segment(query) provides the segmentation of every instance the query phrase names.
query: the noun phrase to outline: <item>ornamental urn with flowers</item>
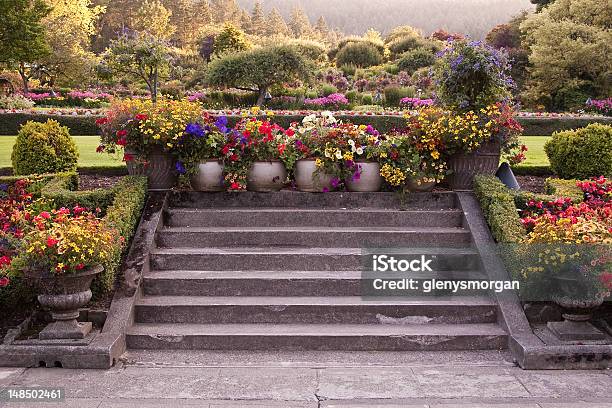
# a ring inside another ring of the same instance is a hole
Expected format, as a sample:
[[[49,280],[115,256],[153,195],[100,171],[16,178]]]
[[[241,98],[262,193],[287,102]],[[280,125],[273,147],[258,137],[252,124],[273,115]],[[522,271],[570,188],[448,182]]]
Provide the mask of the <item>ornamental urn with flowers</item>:
[[[39,291],[38,299],[41,305],[50,310],[53,321],[39,333],[40,340],[65,339],[84,339],[92,329],[92,324],[88,322],[82,323],[77,321],[79,309],[88,303],[93,295],[90,289],[93,279],[103,271],[103,265],[119,252],[122,240],[117,230],[106,225],[101,219],[79,207],[70,210],[65,208],[51,211],[44,211],[32,218],[33,227],[23,238],[23,246],[25,250],[14,259],[11,267],[22,272],[25,276]]]

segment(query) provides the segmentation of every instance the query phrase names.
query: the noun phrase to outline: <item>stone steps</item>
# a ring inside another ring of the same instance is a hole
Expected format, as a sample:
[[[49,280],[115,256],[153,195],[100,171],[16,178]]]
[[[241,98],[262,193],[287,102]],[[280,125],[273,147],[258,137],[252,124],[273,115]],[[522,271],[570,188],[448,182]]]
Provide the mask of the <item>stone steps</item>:
[[[234,246],[265,246],[320,247],[353,247],[358,243],[365,247],[398,247],[413,246],[465,247],[471,242],[471,235],[469,231],[463,228],[419,227],[331,227],[327,228],[319,227],[203,227],[173,227],[165,228],[158,232],[157,243],[160,247],[170,247],[179,248],[221,246],[229,247]]]
[[[401,211],[397,210],[376,208],[341,209],[320,208],[316,209],[294,208],[224,208],[220,209],[210,208],[199,209],[185,208],[172,208],[167,211],[166,215],[167,225],[173,227],[259,227],[267,228],[276,227],[327,227],[331,228],[351,226],[356,227],[366,227],[374,225],[378,228],[387,227],[425,227],[429,228],[444,227],[462,227],[463,213],[457,209],[416,209]]]
[[[146,324],[138,323],[127,330],[127,346],[132,349],[185,350],[345,350],[374,351],[435,351],[472,350],[492,350],[507,348],[507,335],[497,324],[430,324],[420,325],[380,324],[376,325],[360,324],[173,324]]]
[[[297,294],[301,296],[362,296],[362,272],[358,271],[175,271],[154,271],[144,276],[143,285],[145,295],[158,296],[162,295],[173,296],[291,296]],[[486,275],[479,271],[468,271],[443,271],[410,275],[416,279],[478,280],[487,279]]]
[[[137,321],[143,323],[196,323],[203,324],[226,323],[265,323],[288,324],[294,323],[315,324],[365,324],[454,323],[458,324],[471,323],[492,323],[496,321],[496,305],[490,299],[475,297],[430,298],[418,297],[410,299],[388,300],[363,300],[359,297],[282,297],[278,296],[264,297],[248,297],[244,296],[226,297],[186,296],[148,296],[137,302],[135,312]]]
[[[184,350],[314,350],[413,351],[496,350],[507,347],[507,335],[497,323],[497,304],[486,294],[463,293],[456,297],[444,292],[421,296],[407,291],[389,293],[384,297],[364,297],[372,285],[372,275],[361,272],[371,259],[371,249],[401,258],[419,259],[424,256],[431,260],[430,266],[433,270],[400,275],[385,273],[385,277],[425,280],[488,280],[469,229],[465,228],[465,217],[453,192],[409,194],[405,196],[392,193],[344,193],[312,194],[283,191],[271,194],[174,192],[170,196],[163,224],[156,232],[156,247],[149,252],[150,269],[143,277],[142,292],[134,307],[134,323],[126,333],[128,347],[133,349]]]
[[[196,248],[156,248],[150,253],[152,269],[159,270],[265,270],[283,271],[304,270],[336,271],[361,270],[365,263],[364,249],[360,248],[319,248],[285,247],[265,247],[218,247]],[[431,265],[433,270],[471,270],[480,269],[479,255],[476,250],[469,248],[407,248],[397,252],[404,255],[417,256],[423,255],[436,257]]]

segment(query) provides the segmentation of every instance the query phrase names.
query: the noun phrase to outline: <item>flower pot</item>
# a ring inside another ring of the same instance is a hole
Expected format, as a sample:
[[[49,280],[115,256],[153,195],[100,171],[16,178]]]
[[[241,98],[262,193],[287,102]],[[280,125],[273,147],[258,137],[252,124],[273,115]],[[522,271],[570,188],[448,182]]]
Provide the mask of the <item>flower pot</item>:
[[[197,173],[190,178],[191,184],[196,191],[209,192],[219,192],[225,190],[224,183],[224,164],[218,160],[209,160],[201,162],[198,166]]]
[[[560,322],[548,322],[547,328],[561,340],[567,341],[601,340],[605,339],[605,335],[590,323],[593,316],[593,312],[603,304],[604,298],[594,294],[585,286],[583,281],[579,277],[579,272],[575,272],[574,276],[566,274],[556,277],[560,290],[553,297],[553,301],[563,309],[563,315],[564,321]]]
[[[271,162],[254,162],[249,171],[247,177],[247,190],[255,192],[275,192],[280,190],[284,187],[287,176],[287,172],[284,164],[279,161],[273,161]]]
[[[127,170],[129,175],[134,176],[145,176],[143,164],[139,161],[135,160],[126,161]],[[137,152],[128,148],[126,148],[124,152],[126,156],[127,155],[133,157],[137,157]]]
[[[437,183],[428,181],[424,178],[419,179],[415,178],[409,177],[406,182],[406,186],[410,192],[431,192],[435,187]]]
[[[449,167],[452,172],[448,179],[450,187],[454,190],[461,191],[468,191],[473,189],[473,182],[475,176],[482,174],[493,175],[498,171],[501,153],[501,144],[497,141],[491,141],[483,144],[478,150],[468,154],[464,153],[452,156],[449,161]]]
[[[154,148],[148,156],[147,162],[144,166],[144,173],[148,178],[148,186],[149,190],[158,191],[163,191],[171,189],[175,186],[178,178],[178,175],[175,169],[175,161],[172,156],[164,151],[160,148]]]
[[[103,271],[103,266],[96,266],[76,274],[40,274],[32,277],[39,290],[38,300],[40,304],[50,310],[53,321],[42,330],[39,335],[39,340],[70,339],[84,339],[92,328],[92,324],[88,322],[76,322],[79,315],[79,308],[83,307],[91,300],[92,294],[90,287],[94,277]]]
[[[316,161],[308,159],[306,160],[301,160],[297,161],[295,169],[295,179],[298,190],[305,192],[316,192],[318,193],[332,190],[332,184],[333,176],[327,174],[322,172],[317,172]]]
[[[382,176],[380,174],[380,165],[375,162],[359,162],[355,164],[357,168],[354,176],[350,177],[345,180],[348,191],[355,192],[376,192],[380,190],[382,186],[383,180]]]

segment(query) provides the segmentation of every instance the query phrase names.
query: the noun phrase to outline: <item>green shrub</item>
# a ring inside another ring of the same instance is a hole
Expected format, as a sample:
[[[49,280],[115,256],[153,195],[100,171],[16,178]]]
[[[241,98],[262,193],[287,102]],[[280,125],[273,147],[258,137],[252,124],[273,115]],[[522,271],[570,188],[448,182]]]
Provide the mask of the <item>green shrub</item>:
[[[354,90],[350,90],[345,93],[345,95],[349,101],[350,103],[354,103],[358,101],[358,98],[360,98],[360,94],[356,91]]]
[[[342,48],[339,51],[336,57],[338,66],[352,65],[358,67],[367,67],[379,65],[383,62],[383,55],[375,46],[367,42],[352,42],[347,44]]]
[[[584,193],[581,188],[577,187],[578,180],[573,179],[571,180],[567,180],[552,178],[548,178],[545,182],[545,190],[546,194],[553,195],[560,197],[567,197],[571,198],[575,201],[582,201],[584,198]]]
[[[584,128],[573,131],[556,132],[550,140],[546,142],[544,148],[551,164],[552,170],[563,179],[585,179],[602,175],[607,176],[612,176],[612,126],[599,124],[591,124]]]
[[[436,59],[435,55],[427,49],[421,48],[416,49],[403,54],[398,62],[398,66],[401,71],[405,71],[411,75],[419,69],[431,66],[435,63]]]
[[[398,65],[393,63],[388,63],[383,66],[384,71],[392,75],[397,75],[400,71],[400,69]]]
[[[17,175],[42,174],[76,170],[79,154],[75,143],[70,136],[68,128],[60,126],[58,122],[49,119],[46,123],[30,122],[23,125],[17,136],[12,155],[13,172]]]
[[[374,103],[374,99],[372,95],[372,94],[367,93],[362,95],[361,102],[362,105],[373,105]]]
[[[415,90],[409,87],[405,87],[389,86],[384,89],[385,105],[388,106],[399,107],[401,99],[407,97],[413,97],[415,94]]]
[[[512,192],[494,176],[476,176],[474,186],[474,192],[480,203],[484,216],[488,223],[493,236],[498,243],[517,243],[521,241],[526,234],[526,230],[522,225],[517,210]]]
[[[334,86],[330,84],[323,84],[321,87],[321,92],[323,96],[328,96],[330,95],[338,92],[338,89]]]

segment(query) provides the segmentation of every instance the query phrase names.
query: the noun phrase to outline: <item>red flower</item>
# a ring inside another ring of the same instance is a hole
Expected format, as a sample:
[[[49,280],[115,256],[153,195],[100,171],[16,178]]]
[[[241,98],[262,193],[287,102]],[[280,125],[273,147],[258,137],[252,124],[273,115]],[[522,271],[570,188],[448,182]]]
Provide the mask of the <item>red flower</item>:
[[[230,189],[233,190],[239,190],[241,189],[241,185],[239,183],[235,182],[234,182],[232,183],[231,184]]]
[[[134,156],[130,154],[126,154],[128,153],[124,154],[123,160],[126,162],[132,161],[134,160]]]
[[[222,152],[223,155],[227,155],[229,153],[230,147],[227,145],[223,147]]]
[[[286,148],[286,145],[284,144],[280,144],[278,147],[279,154],[282,155],[284,152]]]
[[[125,138],[127,135],[128,134],[127,130],[123,130],[125,129],[121,130],[118,130],[116,134],[118,138]]]
[[[233,154],[232,156],[231,154],[230,160],[234,162],[239,160],[239,156],[237,154]]]
[[[84,265],[83,263],[79,263],[79,264],[75,266],[76,271],[77,270],[81,270],[84,269]]]
[[[9,265],[11,263],[11,259],[7,256],[4,256],[0,257],[0,268],[5,265]]]
[[[100,118],[95,121],[96,125],[101,126],[99,125],[103,125],[109,122],[108,121],[108,120],[105,116],[104,118]]]
[[[48,247],[50,248],[58,244],[60,242],[52,237],[48,237],[46,242],[47,246]]]
[[[50,213],[46,211],[44,211],[40,213],[39,216],[44,219],[49,220],[51,217]]]
[[[9,285],[10,281],[8,277],[3,277],[1,278],[0,279],[0,287],[5,287]]]
[[[122,138],[117,140],[116,144],[120,146],[126,146],[127,144],[127,140],[124,138]]]
[[[104,145],[100,145],[96,148],[96,152],[99,153],[103,152],[105,150],[105,146]]]
[[[144,114],[137,114],[135,117],[136,120],[141,121],[148,119],[148,115]]]

